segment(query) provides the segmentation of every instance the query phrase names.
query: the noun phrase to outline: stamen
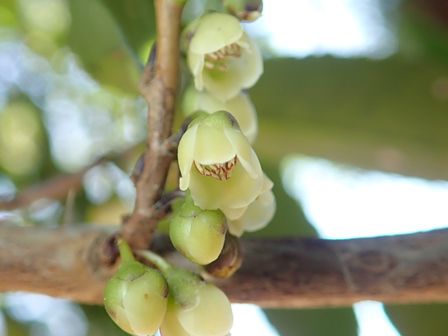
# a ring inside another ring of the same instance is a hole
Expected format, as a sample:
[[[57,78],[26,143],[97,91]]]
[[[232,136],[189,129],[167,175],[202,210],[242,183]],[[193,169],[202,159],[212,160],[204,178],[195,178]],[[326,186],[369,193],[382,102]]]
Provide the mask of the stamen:
[[[208,165],[204,165],[194,162],[197,169],[200,174],[204,176],[209,176],[221,181],[228,180],[231,176],[232,171],[235,166],[237,162],[237,157],[235,156],[234,158],[224,163],[220,163]]]
[[[237,58],[241,56],[241,49],[240,45],[236,43],[232,43],[232,44],[224,46],[224,47],[214,52],[205,55],[205,62],[204,66],[208,69],[222,71],[222,72],[227,71],[228,67],[225,63],[230,58]]]

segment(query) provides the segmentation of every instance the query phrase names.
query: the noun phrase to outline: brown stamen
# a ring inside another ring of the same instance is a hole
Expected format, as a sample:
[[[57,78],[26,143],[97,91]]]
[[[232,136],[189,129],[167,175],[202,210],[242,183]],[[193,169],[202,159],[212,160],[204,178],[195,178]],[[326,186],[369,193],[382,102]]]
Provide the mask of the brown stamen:
[[[237,157],[235,156],[234,158],[224,163],[219,163],[208,165],[204,165],[194,162],[196,168],[201,175],[208,176],[212,177],[218,180],[223,181],[228,180],[231,176],[232,171],[235,166],[237,162]]]

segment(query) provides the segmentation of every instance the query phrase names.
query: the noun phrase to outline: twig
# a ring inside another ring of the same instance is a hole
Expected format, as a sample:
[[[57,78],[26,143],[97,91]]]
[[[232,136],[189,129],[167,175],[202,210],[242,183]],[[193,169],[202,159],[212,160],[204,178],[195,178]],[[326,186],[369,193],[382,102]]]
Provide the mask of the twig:
[[[67,196],[67,193],[71,190],[76,191],[80,189],[84,175],[91,168],[103,162],[103,160],[99,160],[77,172],[72,174],[62,174],[41,183],[32,186],[19,193],[14,199],[2,201],[0,198],[0,210],[6,211],[27,206],[37,200],[42,198],[57,199],[62,199]]]
[[[158,221],[154,205],[161,197],[170,165],[173,158],[173,152],[167,149],[166,141],[170,137],[174,112],[175,97],[178,83],[179,59],[179,40],[180,22],[183,5],[173,0],[155,0],[157,23],[157,47],[155,53],[155,65],[152,56],[145,68],[140,88],[142,94],[148,105],[148,128],[147,149],[144,155],[142,169],[136,179],[136,202],[132,214],[126,218],[121,232],[124,239],[135,249],[143,249],[149,246],[153,232]]]
[[[448,302],[448,229],[429,232],[397,236],[342,240],[338,241],[296,238],[274,239],[241,239],[245,257],[242,268],[229,279],[216,282],[229,296],[233,302],[253,303],[266,307],[307,307],[348,306],[360,300],[369,299],[392,303]],[[102,303],[102,292],[105,282],[113,269],[117,253],[107,230],[86,225],[54,230],[39,228],[25,228],[9,225],[7,221],[0,226],[0,291],[31,291],[67,298],[86,303]],[[167,238],[157,236],[152,246],[153,251],[179,261]],[[356,287],[348,286],[338,256],[342,259]]]
[[[107,161],[115,161],[129,156],[129,154],[133,152],[138,145],[129,148],[122,152],[117,154],[108,154],[77,172],[70,174],[61,174],[42,182],[32,186],[22,191],[14,198],[7,200],[2,200],[0,197],[0,211],[8,211],[27,206],[39,199],[44,198],[54,199],[57,200],[64,199],[70,191],[76,192],[81,188],[84,176],[90,169]]]

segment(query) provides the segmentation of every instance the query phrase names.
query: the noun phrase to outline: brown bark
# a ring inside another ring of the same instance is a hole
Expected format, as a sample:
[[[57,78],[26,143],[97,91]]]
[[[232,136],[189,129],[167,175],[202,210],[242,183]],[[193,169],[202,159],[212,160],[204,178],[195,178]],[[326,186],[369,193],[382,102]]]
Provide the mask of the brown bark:
[[[264,307],[305,307],[346,306],[360,300],[370,299],[391,303],[448,302],[448,229],[398,236],[342,240],[336,241],[316,239],[290,238],[280,239],[242,239],[245,256],[242,268],[230,279],[216,282],[227,293],[233,302],[255,303]],[[114,253],[110,250],[109,233],[103,228],[96,228],[83,225],[68,229],[49,229],[14,227],[5,223],[0,226],[0,291],[29,291],[73,299],[78,302],[101,304],[104,283],[113,270]],[[167,238],[159,237],[154,241],[154,248],[164,254],[173,253]]]
[[[155,0],[157,23],[157,38],[154,65],[152,59],[149,60],[144,72],[141,84],[141,92],[148,104],[148,126],[147,149],[144,155],[142,170],[136,178],[136,190],[137,194],[134,212],[125,220],[122,232],[123,238],[134,248],[146,248],[149,244],[158,219],[157,209],[153,206],[159,199],[163,191],[169,167],[173,158],[173,154],[170,150],[170,137],[173,119],[178,79],[180,53],[179,48],[179,39],[180,23],[183,5],[171,0]]]

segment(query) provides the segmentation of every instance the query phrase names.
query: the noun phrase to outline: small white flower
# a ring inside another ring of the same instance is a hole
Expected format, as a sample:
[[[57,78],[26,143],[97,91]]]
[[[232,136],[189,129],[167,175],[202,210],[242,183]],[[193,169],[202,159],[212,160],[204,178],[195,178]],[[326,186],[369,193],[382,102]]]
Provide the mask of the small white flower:
[[[185,92],[183,104],[183,111],[185,115],[190,115],[197,111],[203,111],[209,113],[211,113],[222,110],[227,111],[233,115],[238,122],[242,132],[248,139],[250,143],[253,143],[256,137],[258,129],[257,117],[255,108],[248,95],[242,92],[225,102],[221,101],[205,91],[201,92],[192,87],[191,87]]]
[[[187,58],[189,67],[193,75],[196,88],[201,91],[205,89],[220,100],[225,101],[235,96],[243,89],[253,86],[263,72],[262,56],[257,46],[247,35],[243,30],[238,20],[231,15],[219,13],[209,13],[199,19],[188,47]]]
[[[195,204],[202,209],[220,209],[228,218],[233,219],[237,218],[243,213],[245,208],[259,196],[264,186],[264,176],[257,156],[246,138],[234,122],[233,118],[228,112],[221,111],[210,114],[204,114],[194,120],[181,139],[178,149],[178,162],[181,174],[179,183],[181,191],[189,189]]]

